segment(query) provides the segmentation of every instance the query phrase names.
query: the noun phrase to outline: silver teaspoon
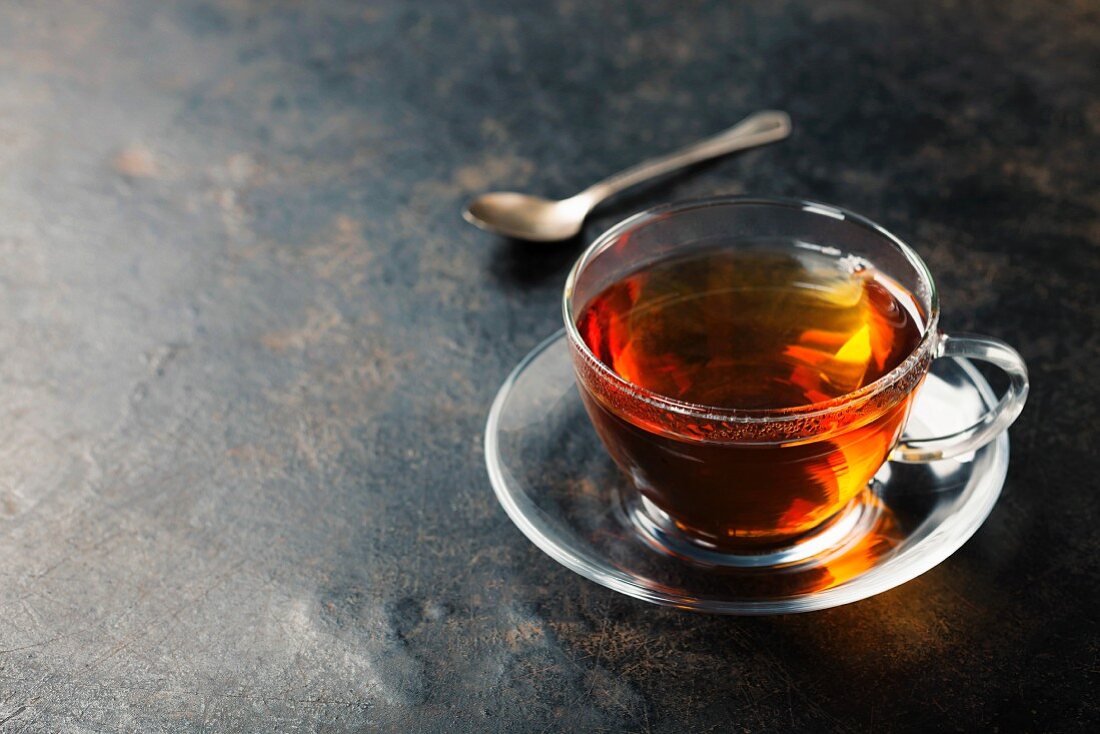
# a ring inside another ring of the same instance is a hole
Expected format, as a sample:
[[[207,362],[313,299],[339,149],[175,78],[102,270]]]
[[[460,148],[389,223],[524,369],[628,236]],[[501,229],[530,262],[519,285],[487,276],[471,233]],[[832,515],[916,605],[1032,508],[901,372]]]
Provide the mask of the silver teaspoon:
[[[723,132],[674,152],[644,162],[611,176],[564,200],[553,200],[512,192],[494,192],[485,194],[472,201],[463,212],[463,217],[477,227],[509,237],[534,241],[557,241],[570,238],[579,232],[588,213],[603,200],[639,183],[693,164],[737,151],[772,143],[786,138],[791,130],[790,116],[783,111],[761,111],[750,116]]]

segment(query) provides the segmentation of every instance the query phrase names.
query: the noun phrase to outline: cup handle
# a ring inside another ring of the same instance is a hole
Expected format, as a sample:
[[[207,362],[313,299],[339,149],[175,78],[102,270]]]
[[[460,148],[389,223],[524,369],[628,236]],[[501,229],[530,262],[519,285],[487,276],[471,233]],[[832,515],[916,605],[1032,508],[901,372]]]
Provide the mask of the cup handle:
[[[973,335],[950,336],[941,332],[933,357],[959,357],[987,361],[998,367],[1008,375],[1010,381],[1008,389],[998,402],[978,421],[969,427],[944,436],[900,440],[888,460],[903,463],[921,463],[950,458],[973,451],[985,445],[1010,426],[1020,414],[1026,401],[1029,389],[1026,365],[1018,352],[1007,344],[995,338]]]

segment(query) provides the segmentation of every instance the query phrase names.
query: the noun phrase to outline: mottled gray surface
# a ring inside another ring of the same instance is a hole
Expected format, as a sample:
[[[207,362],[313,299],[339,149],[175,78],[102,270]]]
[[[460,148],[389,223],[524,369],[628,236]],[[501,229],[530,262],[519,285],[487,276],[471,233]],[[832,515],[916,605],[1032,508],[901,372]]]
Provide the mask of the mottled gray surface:
[[[2,732],[77,731],[893,731],[968,730],[1095,731],[1097,659],[1100,361],[1099,9],[1096,2],[761,3],[411,2],[8,2],[0,5],[0,718]],[[1033,369],[1033,398],[1013,433],[1013,460],[1004,496],[983,529],[945,564],[900,589],[848,607],[803,616],[745,620],[688,615],[620,597],[563,570],[520,536],[491,496],[479,442],[490,398],[514,361],[558,324],[557,294],[569,261],[603,226],[641,207],[672,198],[741,191],[815,197],[863,212],[913,241],[939,277],[948,328],[988,331],[1018,345]],[[758,107],[788,108],[798,125],[794,138],[640,192],[598,212],[577,243],[530,249],[480,234],[457,219],[470,194],[498,186],[562,195],[637,158],[718,130]]]

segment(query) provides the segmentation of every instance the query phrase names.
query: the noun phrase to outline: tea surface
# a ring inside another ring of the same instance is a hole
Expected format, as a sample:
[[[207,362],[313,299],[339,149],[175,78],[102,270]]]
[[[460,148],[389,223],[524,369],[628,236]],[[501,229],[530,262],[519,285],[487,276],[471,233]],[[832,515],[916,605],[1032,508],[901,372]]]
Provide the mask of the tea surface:
[[[767,247],[748,249],[718,248],[657,262],[609,286],[586,305],[577,321],[582,338],[597,357],[625,380],[661,395],[686,402],[723,408],[770,409],[800,406],[828,400],[853,391],[888,373],[915,349],[922,336],[922,322],[913,296],[866,264],[790,243],[768,243]]]

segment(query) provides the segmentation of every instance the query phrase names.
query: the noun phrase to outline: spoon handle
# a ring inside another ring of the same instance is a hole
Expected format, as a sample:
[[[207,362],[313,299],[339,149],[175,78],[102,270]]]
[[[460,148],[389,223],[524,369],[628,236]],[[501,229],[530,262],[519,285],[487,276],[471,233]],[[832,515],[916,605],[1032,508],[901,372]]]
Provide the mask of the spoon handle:
[[[609,177],[589,187],[573,198],[586,200],[591,208],[604,199],[641,182],[696,163],[737,151],[782,140],[791,133],[791,118],[783,111],[761,111],[746,118],[734,126],[712,137],[690,145],[680,150],[641,163]]]

